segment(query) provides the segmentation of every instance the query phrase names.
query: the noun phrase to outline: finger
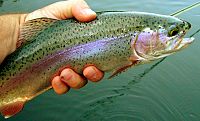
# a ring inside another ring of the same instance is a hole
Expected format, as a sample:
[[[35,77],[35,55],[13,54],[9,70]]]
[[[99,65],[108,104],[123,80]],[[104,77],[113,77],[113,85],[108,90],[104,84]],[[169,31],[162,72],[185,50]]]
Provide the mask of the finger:
[[[63,82],[61,81],[59,76],[57,76],[53,78],[52,82],[52,86],[54,90],[57,94],[63,94],[69,91],[70,88]]]
[[[76,1],[74,5],[72,7],[72,15],[79,21],[84,22],[88,22],[95,19],[96,17],[96,13],[90,9],[90,8],[87,3],[83,0],[79,0],[77,1]]]
[[[89,80],[93,82],[97,82],[101,80],[103,78],[104,74],[103,72],[98,69],[94,66],[90,66],[86,68],[85,68],[83,72],[83,75]]]
[[[60,76],[62,81],[68,85],[69,86],[73,88],[78,89],[84,86],[85,84],[86,86],[87,81],[88,80],[86,80],[82,77],[76,73],[71,69],[65,69],[61,72]]]

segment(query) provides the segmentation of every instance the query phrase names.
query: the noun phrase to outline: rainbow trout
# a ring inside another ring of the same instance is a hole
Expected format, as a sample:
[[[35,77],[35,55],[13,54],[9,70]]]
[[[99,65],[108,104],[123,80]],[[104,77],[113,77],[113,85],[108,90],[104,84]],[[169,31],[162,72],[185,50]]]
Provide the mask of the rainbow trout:
[[[186,47],[192,42],[194,38],[183,38],[183,37],[191,27],[191,24],[187,22],[171,16],[162,15],[150,13],[136,12],[103,12],[98,14],[97,18],[93,21],[88,23],[80,23],[74,19],[62,20],[57,20],[46,18],[41,18],[29,21],[24,24],[21,30],[20,43],[22,46],[9,56],[6,59],[0,66],[0,112],[7,118],[16,114],[22,110],[24,103],[28,101],[51,88],[51,80],[54,76],[59,74],[59,70],[66,67],[71,68],[81,75],[84,68],[90,65],[94,65],[101,70],[107,72],[113,71],[111,77],[115,75],[129,67],[138,65],[165,57]]]

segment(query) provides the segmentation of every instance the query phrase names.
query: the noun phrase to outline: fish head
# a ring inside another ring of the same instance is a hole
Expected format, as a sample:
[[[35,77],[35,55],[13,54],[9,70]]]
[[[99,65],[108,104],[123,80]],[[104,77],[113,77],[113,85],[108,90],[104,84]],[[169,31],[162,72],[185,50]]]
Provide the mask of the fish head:
[[[157,21],[161,21],[163,22],[159,24],[155,24],[151,26],[147,27],[137,34],[134,39],[136,40],[132,41],[132,45],[135,53],[139,58],[145,61],[150,61],[162,58],[172,54],[186,47],[193,42],[194,38],[184,38],[185,35],[191,27],[191,25],[190,23],[172,16],[163,16],[165,17],[160,17],[160,20]],[[154,23],[160,23],[155,21],[154,21]]]

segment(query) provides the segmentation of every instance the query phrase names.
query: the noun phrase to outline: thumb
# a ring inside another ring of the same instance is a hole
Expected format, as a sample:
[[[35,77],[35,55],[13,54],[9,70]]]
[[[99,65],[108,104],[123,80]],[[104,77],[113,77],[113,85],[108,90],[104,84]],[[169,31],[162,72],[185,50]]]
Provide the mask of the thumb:
[[[82,22],[87,22],[92,20],[96,18],[96,13],[90,9],[90,8],[84,0],[77,0],[73,6],[72,7],[72,15],[78,20]]]
[[[90,9],[86,2],[83,0],[69,0],[67,1],[62,1],[54,3],[43,8],[37,10],[27,15],[26,20],[24,21],[26,21],[38,18],[44,17],[56,19],[65,19],[74,17],[78,20],[82,22],[85,22],[90,21],[96,18],[96,13]]]

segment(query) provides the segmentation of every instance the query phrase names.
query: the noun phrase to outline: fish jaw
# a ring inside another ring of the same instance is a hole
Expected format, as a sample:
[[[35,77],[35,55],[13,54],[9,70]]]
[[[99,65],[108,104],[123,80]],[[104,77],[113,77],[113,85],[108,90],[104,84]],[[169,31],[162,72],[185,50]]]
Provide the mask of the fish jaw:
[[[189,38],[183,38],[181,42],[178,47],[175,48],[175,51],[178,51],[187,47],[192,43],[193,43],[193,42],[195,38],[193,37]]]
[[[166,52],[164,52],[163,51],[162,56],[163,57],[159,56],[158,59],[164,57],[165,57],[179,51],[186,48],[191,44],[193,43],[195,38],[194,37],[186,38],[180,38],[182,37],[178,38],[180,40],[176,43],[176,47],[175,45],[173,49]]]

